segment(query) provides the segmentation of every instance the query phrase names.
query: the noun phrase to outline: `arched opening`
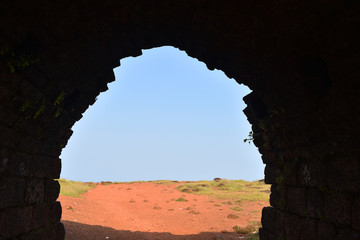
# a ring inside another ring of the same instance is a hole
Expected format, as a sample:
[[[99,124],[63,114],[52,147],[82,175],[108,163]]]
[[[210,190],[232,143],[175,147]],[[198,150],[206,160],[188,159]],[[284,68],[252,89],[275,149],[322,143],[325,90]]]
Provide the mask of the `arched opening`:
[[[268,195],[269,189],[265,190],[250,183],[264,178],[264,168],[257,148],[251,143],[244,143],[243,139],[248,137],[251,128],[242,110],[246,107],[242,98],[251,92],[248,88],[226,77],[224,73],[217,70],[209,71],[205,64],[172,47],[144,50],[140,57],[121,59],[121,67],[114,69],[116,81],[110,84],[108,91],[98,96],[94,106],[87,110],[82,119],[73,128],[74,133],[62,154],[62,177],[67,179],[90,182],[110,181],[115,182],[126,182],[144,180],[211,181],[215,178],[234,180],[245,180],[249,182],[237,182],[237,191],[247,191],[248,187],[252,190],[251,194]],[[230,228],[236,225],[231,217],[238,218],[237,223],[243,227],[252,222],[260,222],[260,210],[265,202],[254,199],[251,203],[248,199],[243,201],[235,197],[223,197],[227,194],[237,194],[222,186],[223,196],[218,195],[216,199],[210,200],[213,212],[205,212],[202,218],[207,218],[207,214],[215,215],[222,221],[232,221],[232,226],[225,225],[221,228],[218,222],[206,223],[211,225],[195,228],[194,224],[199,224],[200,218],[192,219],[193,233],[188,225],[188,233],[194,234],[200,229],[204,232],[234,231]],[[63,199],[63,219],[75,218],[78,223],[85,222],[74,214],[81,202],[77,200],[77,206],[70,205]],[[221,183],[205,186],[210,189],[227,183]],[[192,213],[200,213],[195,206],[190,206]],[[196,204],[203,209],[198,196]],[[65,227],[75,226],[66,221]],[[184,192],[175,189],[180,197]],[[126,196],[135,203],[134,197]],[[219,203],[213,201],[223,198]],[[127,227],[119,225],[117,229]],[[170,205],[166,208],[174,210]],[[140,228],[134,230],[145,231]],[[202,181],[202,185],[208,185]],[[171,202],[170,198],[165,202]]]
[[[242,144],[243,139],[248,137],[251,127],[242,111],[246,106],[242,98],[250,92],[248,88],[228,78],[220,70],[211,71],[202,63],[171,47],[165,47],[157,49],[145,50],[142,56],[121,60],[121,67],[114,69],[116,81],[109,84],[109,90],[101,94],[94,105],[88,109],[81,120],[73,128],[74,133],[61,156],[63,164],[62,177],[72,176],[73,180],[92,181],[129,181],[166,179],[174,177],[178,180],[210,180],[216,177],[234,179],[241,177],[245,180],[257,180],[263,178],[263,166],[260,155],[254,145]],[[176,176],[164,174],[167,172],[182,173]],[[146,173],[150,169],[158,175],[151,175]],[[158,171],[151,165],[159,165]],[[161,164],[165,165],[162,170]]]
[[[72,133],[71,128],[101,91],[106,90],[107,83],[114,80],[112,70],[122,58],[139,55],[141,50],[166,45],[175,46],[202,61],[210,68],[222,69],[228,76],[244,83],[254,91],[245,98],[247,105],[245,112],[254,132],[254,142],[266,163],[265,181],[271,185],[270,207],[262,209],[261,239],[358,239],[360,235],[360,199],[359,194],[360,170],[358,140],[359,125],[358,64],[359,60],[358,35],[353,29],[359,29],[359,4],[355,1],[333,1],[325,6],[321,1],[295,2],[278,2],[266,1],[249,3],[245,1],[75,1],[53,2],[41,1],[9,1],[1,8],[0,67],[0,239],[64,239],[64,228],[60,221],[62,208],[57,199],[59,191],[58,179],[61,169],[60,152]]]

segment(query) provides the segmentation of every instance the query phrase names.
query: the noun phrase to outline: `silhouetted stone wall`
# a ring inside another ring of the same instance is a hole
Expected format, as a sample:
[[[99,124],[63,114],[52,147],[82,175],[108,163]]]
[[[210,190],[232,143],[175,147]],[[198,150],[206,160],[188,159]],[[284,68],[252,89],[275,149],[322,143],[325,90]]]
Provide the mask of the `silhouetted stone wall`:
[[[244,111],[253,128],[254,140],[266,164],[265,180],[271,187],[270,207],[263,209],[261,239],[360,239],[360,165],[358,139],[360,132],[359,70],[360,54],[359,48],[360,8],[356,1],[262,1],[250,2],[242,1],[182,0],[166,1],[124,0],[102,1],[15,1],[1,3],[0,16],[0,239],[64,239],[64,228],[60,222],[62,206],[56,201],[59,191],[59,184],[53,180],[59,177],[61,166],[59,155],[72,133],[71,128],[100,92],[107,90],[107,83],[114,80],[113,68],[118,66],[121,58],[141,55],[141,49],[170,45],[186,51],[188,55],[206,63],[209,69],[221,69],[230,77],[250,87],[254,91],[243,99],[248,105]]]

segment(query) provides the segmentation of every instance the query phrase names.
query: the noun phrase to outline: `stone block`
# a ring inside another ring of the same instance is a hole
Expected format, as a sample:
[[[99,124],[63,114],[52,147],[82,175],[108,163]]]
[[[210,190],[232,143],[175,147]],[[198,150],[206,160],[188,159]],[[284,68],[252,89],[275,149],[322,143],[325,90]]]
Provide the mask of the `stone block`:
[[[54,158],[52,158],[51,161],[51,170],[50,174],[51,173],[50,177],[55,179],[59,179],[60,178],[61,168],[62,164],[61,166],[61,159],[58,157]]]
[[[265,143],[263,139],[263,133],[255,133],[253,134],[254,138],[253,136],[254,140],[253,141],[254,145],[258,147],[263,145]]]
[[[318,190],[319,189],[313,188],[307,188],[306,193],[306,212],[310,218],[318,218],[322,219],[324,215],[324,202],[323,193]]]
[[[36,173],[36,168],[39,167],[34,159],[35,158],[31,155],[26,154],[22,153],[12,153],[9,157],[9,165],[8,169],[9,173],[13,175],[26,177],[30,176],[34,176],[35,171]]]
[[[279,174],[279,170],[276,166],[271,164],[267,164],[265,167],[265,183],[268,184],[275,184],[276,182],[276,180]]]
[[[39,202],[43,201],[45,189],[43,179],[29,179],[26,184],[26,192],[25,201],[29,204],[39,203]]]
[[[15,121],[16,121],[18,117],[14,112],[10,111],[2,105],[0,107],[0,121],[1,125],[7,126],[8,127],[12,126]]]
[[[322,221],[321,219],[318,224],[318,240],[337,240],[336,236],[337,232],[336,228],[334,225],[334,224]]]
[[[11,207],[19,205],[23,203],[25,199],[25,194],[26,184],[25,179],[24,179],[17,177],[2,176],[1,178],[0,176],[0,209],[3,208]]]
[[[338,191],[358,192],[360,189],[360,164],[358,159],[345,157],[343,158],[339,159],[329,162],[326,166],[328,179],[327,177],[327,185],[331,188]]]
[[[56,143],[52,143],[48,142],[49,143],[43,143],[43,145],[41,147],[40,154],[47,156],[57,157],[60,156],[62,148],[61,149],[60,144]]]
[[[262,228],[267,231],[272,232],[276,229],[276,217],[277,213],[275,208],[271,207],[266,207],[262,209],[262,218],[261,220],[262,224]]]
[[[60,178],[61,165],[61,161],[58,157],[42,156],[36,156],[33,161],[34,161],[37,166],[36,170],[34,172],[35,176],[38,177],[56,179]]]
[[[259,231],[259,235],[261,240],[277,240],[279,239],[278,236],[262,228],[260,228]]]
[[[32,207],[18,207],[14,208],[11,208],[0,210],[0,239],[7,239],[27,232],[32,229],[31,223],[32,221]]]
[[[275,229],[273,229],[273,232],[278,236],[284,236],[285,233],[284,228],[286,224],[288,224],[287,214],[286,213],[281,211],[281,210],[276,209],[275,225]]]
[[[317,220],[309,219],[302,219],[300,225],[301,223],[301,228],[299,240],[318,240],[317,224],[318,222]]]
[[[325,194],[324,195],[325,204],[324,207],[324,219],[327,221],[346,225],[350,225],[351,221],[352,213],[351,214],[352,208],[353,197],[351,194],[342,192],[330,192]]]
[[[280,204],[281,198],[280,193],[278,189],[278,185],[274,184],[272,184],[271,187],[270,201],[270,205],[277,208],[281,208]]]
[[[304,186],[316,187],[323,186],[324,186],[326,178],[327,178],[326,166],[324,163],[316,162],[312,162],[306,161],[308,162],[302,162],[299,167],[298,174],[298,183]]]
[[[352,208],[352,227],[355,229],[360,231],[360,195],[358,194],[355,198]]]
[[[7,170],[9,162],[9,157],[8,157],[9,155],[7,150],[5,149],[0,149],[0,174],[1,174]]]
[[[64,240],[65,238],[65,231],[64,227],[62,223],[54,223],[56,224],[49,225],[29,233],[23,235],[18,238],[21,240]]]
[[[10,91],[5,87],[0,85],[0,102],[1,102],[5,100],[9,97]]]
[[[284,233],[285,239],[295,239],[300,236],[301,226],[300,221],[301,221],[300,217],[294,214],[286,214],[286,223],[284,226]]]
[[[61,215],[62,211],[60,202],[53,202],[51,203],[39,204],[33,207],[32,218],[32,224],[31,224],[34,229],[42,227],[52,223],[55,223],[61,219]]]
[[[290,187],[287,189],[286,196],[286,205],[289,212],[293,213],[306,217],[307,215],[305,206],[306,200],[305,202],[306,194],[306,189],[304,188],[298,188]]]
[[[267,154],[263,154],[261,157],[264,164],[274,164],[276,163],[278,159],[278,155],[274,153],[265,153]]]
[[[360,231],[355,230],[350,228],[350,227],[345,226],[341,226],[339,229],[337,239],[355,240],[359,240],[360,238]]]
[[[2,145],[2,147],[14,148],[16,145],[16,143],[19,138],[19,134],[12,129],[8,127],[0,125],[0,142]]]
[[[60,186],[59,182],[52,179],[46,179],[45,182],[45,188],[44,201],[49,202],[55,201],[58,198],[60,190]]]
[[[43,144],[44,143],[40,140],[34,138],[34,137],[28,135],[24,135],[23,133],[23,135],[18,143],[17,148],[23,152],[34,154],[38,154],[40,151],[41,147]]]
[[[283,236],[284,234],[284,226],[288,223],[287,220],[287,214],[275,208],[271,207],[264,207],[262,211],[262,218],[261,220],[262,224],[262,228],[268,232],[270,232],[275,235],[278,236]]]

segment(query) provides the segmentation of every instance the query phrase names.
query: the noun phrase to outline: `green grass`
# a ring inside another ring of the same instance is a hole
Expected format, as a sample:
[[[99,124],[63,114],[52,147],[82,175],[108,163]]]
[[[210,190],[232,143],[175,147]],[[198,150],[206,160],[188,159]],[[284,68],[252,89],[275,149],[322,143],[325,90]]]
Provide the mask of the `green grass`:
[[[180,182],[173,180],[157,180],[155,181],[151,181],[158,184],[170,185],[175,184]]]
[[[189,201],[184,198],[181,197],[175,200],[176,201],[181,202],[185,202]]]
[[[149,181],[144,181],[140,180],[142,181],[137,181],[123,182],[116,182],[118,181],[113,182],[107,181],[106,184],[102,184],[104,185],[113,184],[129,184],[140,183],[144,183]]]
[[[94,188],[97,186],[93,183],[86,183],[82,182],[74,181],[63,179],[58,179],[57,181],[59,182],[61,187],[60,190],[60,195],[74,197],[79,197],[90,189]]]
[[[235,206],[235,207],[230,208],[235,211],[238,211],[239,212],[243,210],[243,208],[239,206]]]
[[[217,181],[206,181],[186,182],[178,186],[177,189],[182,192],[195,194],[200,195],[206,195],[219,199],[229,200],[225,204],[231,205],[231,201],[235,204],[241,204],[242,201],[269,201],[270,186],[258,181],[249,182],[242,180],[229,180],[224,179]]]
[[[138,181],[121,182],[110,182],[112,181],[101,182],[102,185],[115,184],[127,184],[142,183],[146,183],[150,182],[158,184],[170,185],[172,184],[179,183],[178,181],[172,180],[158,180],[150,181],[152,180],[148,181],[140,180]]]
[[[260,238],[259,237],[259,233],[255,233],[253,234],[249,234],[245,236],[244,240],[259,240]]]
[[[242,234],[249,234],[254,235],[252,234],[258,233],[258,231],[261,226],[261,222],[259,221],[252,221],[251,223],[244,227],[241,227],[237,225],[236,224],[233,228],[237,233]]]
[[[241,205],[242,201],[269,201],[270,186],[258,181],[249,182],[242,180],[230,180],[222,179],[217,181],[187,181],[177,187],[178,190],[185,193],[190,193],[200,195],[207,195],[218,199],[227,200],[222,204],[231,205],[235,204],[234,209],[237,205]],[[60,194],[66,196],[78,197],[90,189],[96,186],[94,183],[87,183],[74,181],[63,179],[58,179],[61,186]],[[178,181],[166,180],[159,180],[157,181],[146,181],[151,182],[158,184],[165,184],[167,185],[179,183]],[[103,185],[111,184],[136,183],[144,183],[145,181],[135,181],[133,182],[103,182]]]

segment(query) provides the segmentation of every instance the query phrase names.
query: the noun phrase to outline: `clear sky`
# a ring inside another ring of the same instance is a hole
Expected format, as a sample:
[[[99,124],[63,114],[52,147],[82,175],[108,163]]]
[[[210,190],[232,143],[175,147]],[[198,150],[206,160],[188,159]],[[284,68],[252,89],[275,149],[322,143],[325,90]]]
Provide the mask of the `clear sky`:
[[[108,85],[109,90],[99,95],[96,103],[85,112],[82,119],[73,126],[74,133],[60,156],[62,160],[62,178],[83,181],[128,181],[168,179],[173,180],[211,180],[216,177],[231,179],[257,180],[263,178],[264,167],[257,149],[253,144],[244,143],[243,139],[247,137],[251,128],[242,110],[246,107],[242,98],[251,91],[245,86],[239,84],[233,79],[229,79],[221,70],[209,71],[205,64],[189,56],[184,52],[172,47],[163,47],[143,51],[140,57],[122,59],[120,67],[114,69],[116,81]]]

